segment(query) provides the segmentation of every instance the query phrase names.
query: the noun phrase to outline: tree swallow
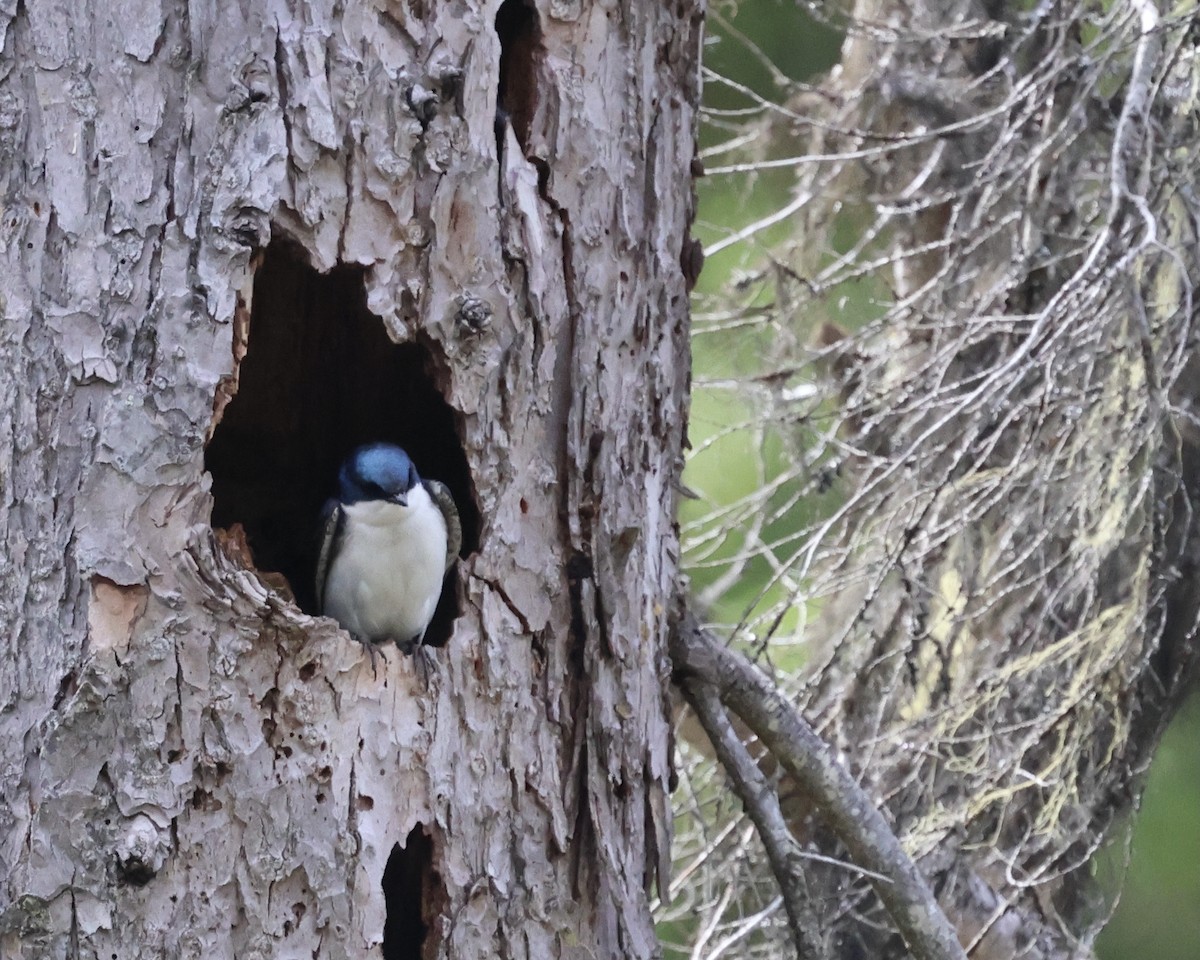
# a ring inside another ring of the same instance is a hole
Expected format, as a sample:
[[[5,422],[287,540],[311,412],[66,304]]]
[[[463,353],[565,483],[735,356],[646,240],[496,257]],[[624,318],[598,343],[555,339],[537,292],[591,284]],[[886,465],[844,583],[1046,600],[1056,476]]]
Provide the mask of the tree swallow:
[[[445,573],[452,567],[461,546],[461,525],[450,491],[438,481],[422,481],[405,450],[392,444],[377,443],[358,448],[345,462],[340,471],[337,497],[328,501],[324,509],[323,537],[316,573],[316,593],[320,612],[337,620],[357,640],[367,646],[374,667],[376,644],[393,641],[406,653],[421,643],[438,603]]]

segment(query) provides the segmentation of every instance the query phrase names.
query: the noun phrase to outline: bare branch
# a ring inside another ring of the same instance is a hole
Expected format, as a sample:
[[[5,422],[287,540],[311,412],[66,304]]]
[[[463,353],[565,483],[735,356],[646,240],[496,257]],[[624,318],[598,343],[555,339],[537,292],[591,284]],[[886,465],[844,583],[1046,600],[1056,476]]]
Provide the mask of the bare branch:
[[[812,801],[819,814],[849,850],[855,862],[888,880],[872,879],[872,885],[916,958],[923,960],[965,960],[965,955],[953,930],[923,878],[869,796],[833,756],[827,746],[769,682],[749,662],[723,646],[699,625],[691,611],[683,610],[672,633],[670,650],[679,684],[692,696],[702,687],[697,681],[712,685],[721,701],[748,725]],[[754,792],[754,778],[748,778],[738,757],[733,765],[720,759],[748,796]],[[760,829],[764,843],[779,843],[778,829],[766,815],[767,830]],[[726,735],[720,732],[712,740],[720,757]],[[760,813],[743,797],[756,826]],[[789,888],[779,881],[786,900]],[[779,873],[774,857],[771,865]],[[697,698],[702,708],[709,705]]]
[[[758,832],[781,892],[798,955],[802,957],[820,957],[826,954],[818,929],[818,921],[811,909],[803,888],[801,858],[794,838],[786,825],[775,789],[770,785],[745,748],[731,724],[713,685],[697,675],[681,678],[680,687],[712,743],[715,752]]]

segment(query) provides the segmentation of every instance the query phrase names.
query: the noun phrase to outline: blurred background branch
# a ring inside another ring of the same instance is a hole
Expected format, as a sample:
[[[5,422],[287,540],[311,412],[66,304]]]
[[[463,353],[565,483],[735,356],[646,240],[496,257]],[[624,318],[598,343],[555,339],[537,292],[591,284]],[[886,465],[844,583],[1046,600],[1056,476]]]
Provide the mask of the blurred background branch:
[[[906,851],[920,864],[972,957],[1135,956],[1120,912],[1095,951],[1126,863],[1127,831],[1154,749],[1195,678],[1199,546],[1192,510],[1200,480],[1194,292],[1200,207],[1191,173],[1200,165],[1200,73],[1194,3],[1001,2],[805,4],[781,0],[713,4],[709,46],[699,232],[708,259],[694,301],[694,394],[687,484],[701,495],[682,516],[695,607],[715,632],[755,660],[886,812]],[[659,928],[670,956],[776,956],[789,924],[761,848],[686,711],[682,714],[676,879]],[[822,857],[805,877],[833,956],[903,956],[903,947],[863,877],[842,865],[847,852],[753,740],[748,750],[779,788],[781,811],[803,853]],[[1170,890],[1160,897],[1129,891],[1141,911],[1163,907],[1168,919],[1139,934],[1137,957],[1154,935],[1156,957],[1193,957],[1200,940],[1200,834],[1196,774],[1168,743],[1164,756],[1184,778],[1163,863]]]

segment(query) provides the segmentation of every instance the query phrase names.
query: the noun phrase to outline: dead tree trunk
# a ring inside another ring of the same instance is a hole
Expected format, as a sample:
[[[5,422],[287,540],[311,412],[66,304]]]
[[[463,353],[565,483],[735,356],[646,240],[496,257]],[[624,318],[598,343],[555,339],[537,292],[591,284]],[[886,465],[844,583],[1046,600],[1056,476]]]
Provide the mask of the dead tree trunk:
[[[725,828],[680,835],[705,921],[679,934],[690,952],[777,958],[789,940],[814,957],[1086,958],[1109,910],[1093,878],[1093,857],[1135,805],[1159,734],[1198,672],[1200,450],[1196,276],[1200,276],[1200,208],[1195,189],[1200,63],[1194,3],[964,0],[861,0],[811,9],[851,9],[840,67],[816,88],[781,85],[790,99],[713,146],[715,176],[795,169],[789,201],[713,245],[716,251],[787,219],[794,243],[778,244],[696,331],[717,341],[738,324],[772,332],[770,355],[738,384],[754,404],[761,487],[695,525],[694,549],[710,600],[725,600],[728,633],[774,668],[812,732],[761,685],[691,617],[681,616],[677,663],[691,705],[739,788],[738,803],[721,806],[706,763],[681,764],[695,800],[688,820]],[[927,882],[910,879],[864,815],[874,801]],[[759,740],[745,751],[723,710],[743,721]],[[737,818],[752,819],[764,848],[750,843]],[[798,680],[796,648],[807,649],[810,673]],[[786,451],[774,464],[767,439]]]
[[[1200,148],[1195,129],[1198,80],[1193,12],[1146,0],[1104,8],[1088,4],[916,3],[865,0],[855,6],[865,28],[847,45],[843,76],[857,108],[839,126],[893,135],[899,148],[864,152],[858,171],[875,205],[895,302],[885,322],[862,333],[844,355],[855,369],[846,388],[859,480],[845,510],[847,548],[839,563],[855,582],[828,610],[829,658],[808,705],[872,791],[886,801],[909,852],[920,861],[973,957],[1085,957],[1108,914],[1089,871],[1091,858],[1140,794],[1145,766],[1198,664],[1195,401],[1197,202],[1187,180]],[[860,949],[877,956],[899,955],[864,924]]]
[[[0,524],[7,568],[0,586],[0,953],[2,957],[368,957],[643,957],[656,954],[647,893],[669,850],[666,599],[676,578],[675,494],[686,411],[688,233],[701,4],[558,2],[348,4],[92,3],[6,5],[0,16],[0,141],[5,255]],[[449,484],[465,520],[465,545],[432,631],[427,675],[393,650],[379,672],[333,622],[313,615],[314,519],[343,455],[373,438],[404,443],[423,473]]]

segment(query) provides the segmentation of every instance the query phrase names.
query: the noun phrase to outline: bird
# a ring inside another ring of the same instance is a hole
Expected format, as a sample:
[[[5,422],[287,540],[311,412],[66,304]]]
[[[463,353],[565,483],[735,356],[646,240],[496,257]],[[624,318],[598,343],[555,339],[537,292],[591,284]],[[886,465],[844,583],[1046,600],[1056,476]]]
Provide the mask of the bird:
[[[450,490],[438,481],[422,480],[404,448],[383,442],[364,445],[350,454],[339,470],[337,496],[328,500],[322,512],[322,535],[316,574],[316,593],[319,612],[334,619],[368,650],[374,670],[378,645],[393,642],[406,654],[420,647],[437,606],[445,576],[457,558],[462,542],[460,519]]]

